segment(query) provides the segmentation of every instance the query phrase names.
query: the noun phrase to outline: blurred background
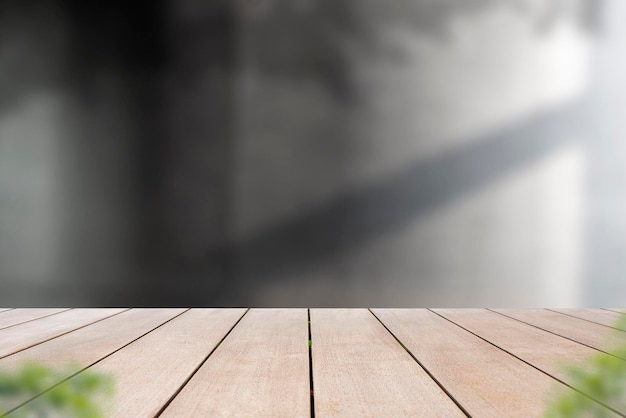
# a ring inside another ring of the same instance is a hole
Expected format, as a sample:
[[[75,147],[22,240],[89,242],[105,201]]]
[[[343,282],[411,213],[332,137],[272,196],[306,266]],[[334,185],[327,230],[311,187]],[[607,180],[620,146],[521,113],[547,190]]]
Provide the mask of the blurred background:
[[[278,0],[31,1],[0,0],[0,306],[88,306],[529,307],[626,306],[626,3],[620,0]]]

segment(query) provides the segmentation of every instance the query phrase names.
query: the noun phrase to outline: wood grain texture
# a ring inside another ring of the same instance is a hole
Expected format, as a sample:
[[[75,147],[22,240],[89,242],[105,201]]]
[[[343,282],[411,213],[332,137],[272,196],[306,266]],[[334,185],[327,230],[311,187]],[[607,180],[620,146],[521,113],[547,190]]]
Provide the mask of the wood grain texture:
[[[601,325],[564,315],[544,309],[496,309],[495,311],[509,317],[529,324],[564,337],[589,346],[596,349],[611,353],[615,353],[617,348],[626,346],[626,332],[615,330]]]
[[[490,311],[482,309],[432,309],[437,313],[525,361],[548,374],[578,389],[577,384],[566,372],[566,367],[571,365],[584,363],[599,351],[564,338]],[[626,402],[618,402],[608,405],[621,413],[626,415]]]
[[[89,309],[73,309],[43,318],[0,330],[0,358],[2,358],[45,341],[51,339],[124,311],[127,309],[116,308],[96,309],[87,308]]]
[[[19,352],[10,356],[0,359],[0,370],[12,371],[26,362],[34,362],[52,367],[65,372],[58,377],[65,378],[95,363],[181,313],[186,309],[132,309],[88,326]],[[0,414],[5,413],[23,403],[27,399],[15,398],[3,404],[5,410],[0,410]],[[50,384],[60,383],[57,381]]]
[[[610,327],[615,327],[624,331],[626,331],[626,326],[617,323],[624,317],[618,313],[609,310],[597,309],[572,308],[566,309],[550,309],[550,310],[571,316],[579,318],[592,322]]]
[[[541,372],[430,311],[423,309],[372,309],[374,313],[413,354],[440,382],[450,393],[473,417],[537,417],[542,415],[556,388],[563,385]]]
[[[168,401],[244,313],[246,309],[191,309],[98,363],[88,370],[112,375],[115,382],[116,394],[114,402],[105,412],[106,417],[143,417],[154,416]]]
[[[379,417],[384,416],[408,417],[413,416],[433,417],[438,416],[444,417],[466,416],[367,309],[311,309],[311,326],[315,417],[340,416],[350,417],[361,416]]]
[[[311,317],[314,405],[317,418],[331,416],[436,416],[449,417],[469,415],[477,417],[541,416],[548,399],[566,386],[557,380],[576,386],[563,367],[579,364],[600,351],[521,321],[536,323],[582,341],[601,341],[603,333],[626,334],[601,323],[626,316],[613,311],[590,309],[560,310],[516,310],[452,309],[312,309]],[[162,411],[166,417],[245,416],[310,416],[308,327],[306,309],[252,309],[246,314],[244,309],[73,309],[40,317],[32,310],[10,309],[0,313],[24,322],[0,329],[0,370],[11,370],[28,360],[56,367],[75,362],[62,378],[85,369],[114,376],[116,391],[115,402],[104,411],[106,417],[153,417]],[[626,417],[626,399],[612,402],[610,406]],[[0,415],[27,400],[22,397],[1,408]]]
[[[6,312],[0,315],[0,329],[3,329],[23,323],[41,318],[68,310],[67,308],[61,309],[50,309],[39,308],[35,309],[14,309]]]
[[[309,386],[307,313],[305,309],[254,309],[249,312],[215,351],[163,413],[164,417],[195,416],[199,417],[220,416],[251,417],[310,417],[310,393]]]

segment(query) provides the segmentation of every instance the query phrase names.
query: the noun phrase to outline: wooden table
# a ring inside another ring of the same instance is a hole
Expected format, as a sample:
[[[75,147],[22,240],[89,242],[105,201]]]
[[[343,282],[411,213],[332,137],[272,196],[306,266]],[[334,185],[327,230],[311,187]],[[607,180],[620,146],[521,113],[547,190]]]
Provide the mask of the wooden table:
[[[10,369],[27,360],[59,365],[72,361],[75,368],[66,377],[86,369],[113,375],[116,393],[105,416],[134,417],[283,416],[460,417],[464,416],[523,417],[541,416],[557,390],[572,390],[576,384],[564,371],[561,364],[581,361],[616,344],[626,344],[626,329],[611,328],[626,311],[603,309],[497,309],[143,309],[0,309],[0,368]],[[626,406],[607,405],[618,416],[626,414]],[[19,406],[23,400],[10,405],[10,410]]]

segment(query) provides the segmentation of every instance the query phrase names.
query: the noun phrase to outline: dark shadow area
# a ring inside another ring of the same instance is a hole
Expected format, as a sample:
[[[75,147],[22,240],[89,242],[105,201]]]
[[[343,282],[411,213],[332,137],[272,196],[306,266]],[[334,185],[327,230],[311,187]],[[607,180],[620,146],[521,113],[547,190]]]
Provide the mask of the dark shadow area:
[[[356,191],[310,213],[266,229],[232,249],[238,270],[234,280],[245,292],[235,296],[235,300],[245,297],[250,290],[273,281],[289,280],[290,276],[347,253],[355,251],[363,244],[402,229],[425,213],[478,190],[483,187],[571,142],[585,140],[583,134],[587,129],[585,116],[587,112],[584,104],[576,104],[526,121],[515,127],[473,140],[467,145],[456,148],[440,158],[421,164],[414,165],[363,190]]]
[[[387,60],[401,62],[407,58],[403,51],[381,40],[375,28],[387,25],[400,30],[406,29],[418,34],[425,39],[433,39],[444,48],[450,44],[449,22],[458,17],[468,18],[499,8],[508,8],[532,22],[538,37],[547,34],[559,21],[570,20],[591,34],[599,33],[601,23],[600,16],[603,0],[553,1],[537,4],[523,0],[511,0],[503,3],[497,0],[404,0],[378,4],[361,0],[332,1],[328,0],[239,0],[237,10],[240,19],[239,36],[248,40],[241,52],[243,59],[239,64],[269,76],[290,80],[318,79],[339,100],[346,104],[356,104],[361,97],[361,91],[354,79],[354,70],[348,49],[352,46],[373,54],[384,54]]]
[[[1,304],[83,306],[160,304],[172,297],[170,290],[158,286],[165,270],[194,262],[224,244],[230,214],[229,199],[232,166],[231,107],[235,49],[235,13],[230,1],[115,1],[86,3],[72,0],[42,0],[33,2],[3,1],[0,6],[0,119],[10,128],[0,131],[5,180],[0,186],[0,253]],[[221,257],[216,264],[194,273],[219,284],[226,275],[227,264]],[[33,207],[50,219],[31,229]],[[39,268],[28,267],[42,253],[46,257]],[[42,181],[53,185],[54,195],[41,190]],[[172,299],[184,304],[184,296]]]

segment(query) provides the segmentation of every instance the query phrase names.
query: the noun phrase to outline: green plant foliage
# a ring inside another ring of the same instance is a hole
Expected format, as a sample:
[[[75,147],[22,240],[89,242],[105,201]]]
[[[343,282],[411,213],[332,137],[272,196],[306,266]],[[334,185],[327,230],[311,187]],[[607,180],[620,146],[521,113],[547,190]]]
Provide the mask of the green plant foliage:
[[[611,354],[599,353],[589,358],[584,364],[571,366],[565,370],[571,379],[570,385],[583,393],[570,390],[558,397],[548,408],[545,415],[546,418],[607,417],[615,415],[598,402],[608,405],[626,405],[626,360],[626,346],[612,349]],[[613,327],[620,329],[626,329],[626,314]]]
[[[7,405],[15,406],[16,403],[27,402],[7,415],[11,417],[49,417],[54,416],[80,418],[98,418],[103,416],[100,407],[102,403],[111,398],[114,390],[112,377],[87,370],[80,372],[68,380],[64,380],[81,368],[69,365],[64,369],[55,369],[46,365],[31,362],[24,364],[16,370],[11,372],[0,370],[0,414],[7,411]]]

